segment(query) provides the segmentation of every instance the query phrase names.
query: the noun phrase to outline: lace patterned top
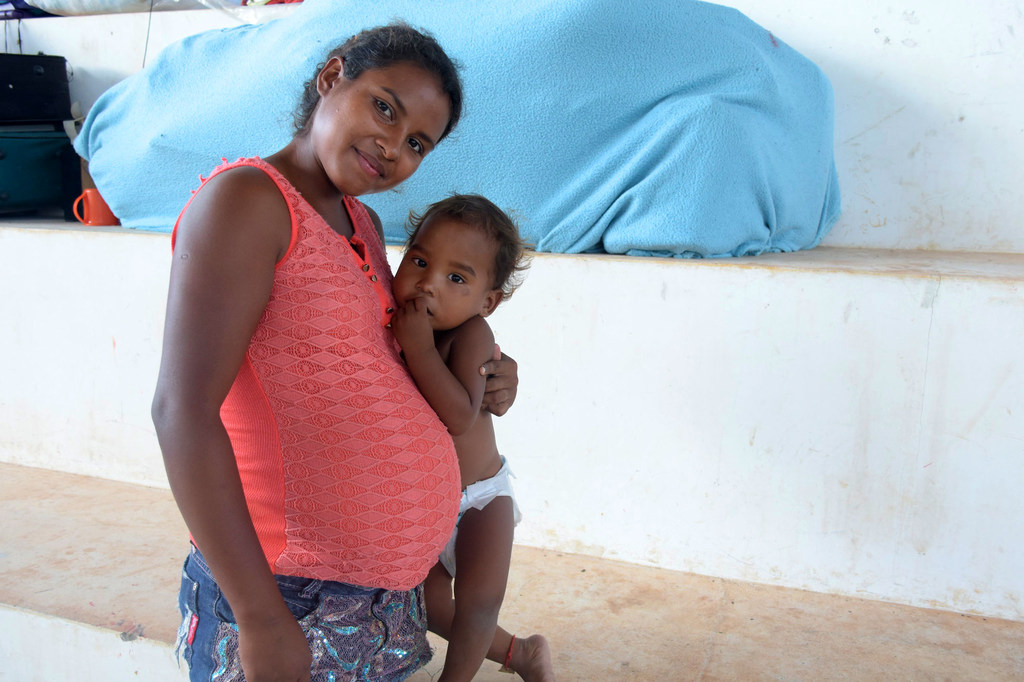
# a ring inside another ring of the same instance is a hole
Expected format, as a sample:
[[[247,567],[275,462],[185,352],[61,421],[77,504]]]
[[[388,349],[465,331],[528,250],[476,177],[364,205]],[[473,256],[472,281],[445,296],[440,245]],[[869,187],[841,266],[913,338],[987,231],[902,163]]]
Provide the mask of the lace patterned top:
[[[251,341],[248,352],[221,411],[235,454],[249,510],[269,565],[275,573],[391,589],[410,589],[422,581],[451,534],[459,506],[460,482],[454,447],[448,432],[416,388],[387,324],[392,307],[391,276],[384,247],[363,204],[348,195],[343,199],[355,231],[351,240],[338,235],[276,169],[257,157],[221,164],[209,177],[242,165],[262,169],[274,180],[286,200],[292,219],[292,238],[286,255],[277,266],[270,299]]]

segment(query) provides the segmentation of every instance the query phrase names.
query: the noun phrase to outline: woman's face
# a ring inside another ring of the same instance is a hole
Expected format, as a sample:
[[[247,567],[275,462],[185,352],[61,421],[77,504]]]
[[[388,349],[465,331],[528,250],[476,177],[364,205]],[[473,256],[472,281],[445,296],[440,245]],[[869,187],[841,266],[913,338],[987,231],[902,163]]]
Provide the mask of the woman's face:
[[[355,196],[388,190],[410,177],[441,138],[450,118],[450,99],[443,91],[438,77],[412,62],[400,62],[387,67],[366,70],[352,81],[343,76],[343,60],[334,57],[320,72],[317,83],[321,98],[314,112],[309,131],[318,162],[333,184],[343,193]]]

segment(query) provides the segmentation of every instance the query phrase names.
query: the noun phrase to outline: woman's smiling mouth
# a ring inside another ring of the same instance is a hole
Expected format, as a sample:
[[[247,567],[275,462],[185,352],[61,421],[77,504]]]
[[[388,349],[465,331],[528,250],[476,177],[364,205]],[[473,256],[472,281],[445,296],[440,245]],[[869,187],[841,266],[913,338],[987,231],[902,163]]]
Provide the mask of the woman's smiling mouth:
[[[383,169],[380,163],[376,160],[364,154],[357,149],[356,151],[360,165],[367,174],[373,175],[382,178],[384,177]]]

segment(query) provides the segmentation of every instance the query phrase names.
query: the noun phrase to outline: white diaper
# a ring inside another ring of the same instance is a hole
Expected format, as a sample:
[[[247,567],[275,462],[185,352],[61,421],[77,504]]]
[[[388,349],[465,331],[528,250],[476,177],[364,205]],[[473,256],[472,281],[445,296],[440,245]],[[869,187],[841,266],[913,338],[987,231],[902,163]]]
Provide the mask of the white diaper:
[[[455,546],[458,529],[458,523],[466,511],[471,508],[481,510],[497,497],[508,496],[512,501],[514,526],[521,521],[521,513],[515,500],[511,479],[514,475],[509,468],[506,459],[502,457],[502,467],[493,477],[476,482],[468,486],[462,493],[457,523],[449,540],[440,555],[439,560],[451,576],[455,577]]]

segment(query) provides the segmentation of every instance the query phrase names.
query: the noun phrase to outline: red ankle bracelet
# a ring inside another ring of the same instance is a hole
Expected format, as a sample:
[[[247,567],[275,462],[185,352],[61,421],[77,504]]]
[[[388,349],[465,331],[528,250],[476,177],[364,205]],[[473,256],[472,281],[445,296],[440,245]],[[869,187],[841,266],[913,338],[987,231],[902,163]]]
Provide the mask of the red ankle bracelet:
[[[510,643],[504,664],[500,670],[500,671],[504,672],[513,673],[514,671],[511,667],[511,663],[513,648],[515,640],[515,636],[513,633]]]

